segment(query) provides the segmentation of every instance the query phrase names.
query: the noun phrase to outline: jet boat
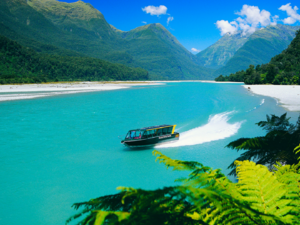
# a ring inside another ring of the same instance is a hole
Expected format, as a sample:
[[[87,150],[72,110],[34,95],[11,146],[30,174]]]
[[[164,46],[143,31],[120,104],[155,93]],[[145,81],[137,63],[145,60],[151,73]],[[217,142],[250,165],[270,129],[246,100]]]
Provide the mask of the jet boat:
[[[122,144],[131,148],[145,147],[149,147],[166,143],[167,142],[172,142],[178,140],[179,140],[179,133],[174,131],[176,130],[175,129],[176,125],[160,125],[158,126],[146,127],[138,129],[130,130],[127,134],[124,140],[121,141]]]

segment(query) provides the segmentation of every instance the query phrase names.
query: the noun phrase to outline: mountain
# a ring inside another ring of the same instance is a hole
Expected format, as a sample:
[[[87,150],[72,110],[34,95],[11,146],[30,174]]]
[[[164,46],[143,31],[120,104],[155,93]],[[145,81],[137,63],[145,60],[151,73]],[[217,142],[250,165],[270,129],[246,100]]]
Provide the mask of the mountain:
[[[45,52],[51,54],[82,56],[88,56],[106,60],[111,62],[120,63],[133,67],[140,67],[148,70],[151,79],[213,79],[212,74],[213,70],[201,66],[198,58],[184,48],[172,34],[160,24],[152,24],[140,27],[127,32],[121,31],[115,28],[106,21],[102,13],[89,4],[79,1],[72,3],[66,3],[55,0],[1,0],[0,6],[0,34],[17,41],[24,46],[30,47],[39,52]]]
[[[242,81],[246,84],[272,84],[289,85],[300,84],[300,29],[296,33],[296,37],[292,41],[288,48],[281,53],[273,57],[270,62],[266,64],[258,65],[255,68],[254,65],[249,65],[249,68],[245,70],[239,71],[234,74],[230,74],[229,76],[223,76],[221,75],[214,80],[219,81]]]
[[[258,30],[248,37],[247,41],[245,42],[243,46],[238,49],[235,53],[232,58],[230,58],[224,67],[220,68],[213,73],[217,76],[221,74],[228,75],[235,72],[240,70],[247,69],[250,64],[257,65],[270,62],[271,58],[278,54],[288,47],[291,42],[295,36],[295,32],[300,28],[299,26],[295,26],[281,25],[279,24],[275,26],[269,26],[263,29]]]
[[[233,34],[226,34],[221,38],[214,44],[210,46],[196,55],[201,62],[202,65],[209,68],[216,69],[220,68],[226,65],[230,58],[232,58],[239,48],[241,48],[247,41],[250,35],[249,34],[245,35],[244,36],[242,31],[238,31],[237,33]]]
[[[124,32],[116,31],[121,39],[126,43],[125,48],[126,52],[138,60],[135,65],[137,65],[148,70],[150,75],[153,73],[166,79],[180,79],[178,80],[187,79],[204,79],[210,77],[211,70],[205,68],[198,65],[198,61],[196,57],[184,48],[174,36],[165,28],[161,24],[157,23],[155,24],[151,24],[139,27],[128,32]]]

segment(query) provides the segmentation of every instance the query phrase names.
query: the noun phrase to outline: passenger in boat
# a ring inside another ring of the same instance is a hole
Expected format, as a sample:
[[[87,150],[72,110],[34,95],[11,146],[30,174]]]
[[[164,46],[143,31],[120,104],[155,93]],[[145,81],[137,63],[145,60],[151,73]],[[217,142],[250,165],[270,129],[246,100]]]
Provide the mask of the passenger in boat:
[[[134,137],[134,139],[141,139],[141,133],[138,137]]]
[[[135,139],[135,131],[131,131],[130,139]]]

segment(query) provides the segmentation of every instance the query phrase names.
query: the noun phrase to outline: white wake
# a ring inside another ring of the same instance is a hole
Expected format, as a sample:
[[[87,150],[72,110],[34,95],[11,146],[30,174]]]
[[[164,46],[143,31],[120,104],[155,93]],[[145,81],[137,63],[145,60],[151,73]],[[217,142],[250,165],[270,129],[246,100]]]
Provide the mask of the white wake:
[[[237,133],[241,126],[243,122],[238,122],[231,124],[228,123],[229,117],[233,112],[227,112],[223,113],[217,114],[209,118],[208,123],[202,126],[180,133],[180,137],[178,141],[164,144],[157,147],[164,148],[195,145],[222,139],[229,137]]]
[[[245,112],[250,112],[254,110],[255,110],[261,106],[265,103],[265,99],[262,99],[262,100],[259,106],[255,107],[252,109],[248,111]]]

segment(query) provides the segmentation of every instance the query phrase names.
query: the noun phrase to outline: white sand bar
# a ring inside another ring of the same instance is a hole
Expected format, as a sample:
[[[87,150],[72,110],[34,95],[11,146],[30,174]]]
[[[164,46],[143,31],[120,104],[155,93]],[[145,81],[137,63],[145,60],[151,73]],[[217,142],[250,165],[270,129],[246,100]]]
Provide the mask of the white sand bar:
[[[57,83],[35,84],[11,85],[0,85],[0,101],[7,101],[16,100],[37,98],[65,94],[71,94],[83,92],[102,91],[115,90],[120,89],[129,88],[133,86],[154,85],[162,85],[165,83],[151,82],[125,82],[79,82]]]
[[[272,97],[277,99],[281,105],[281,106],[290,111],[300,111],[300,86],[298,85],[244,85],[245,88],[251,91],[255,94]]]

